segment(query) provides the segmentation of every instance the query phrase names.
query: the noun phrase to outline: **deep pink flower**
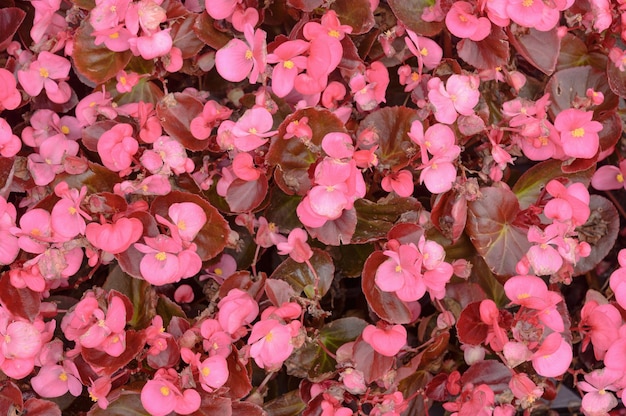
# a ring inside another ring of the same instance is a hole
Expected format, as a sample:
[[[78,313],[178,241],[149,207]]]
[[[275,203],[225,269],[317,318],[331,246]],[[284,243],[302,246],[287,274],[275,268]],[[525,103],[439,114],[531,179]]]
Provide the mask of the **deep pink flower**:
[[[307,58],[301,55],[309,49],[309,42],[302,40],[293,40],[287,41],[278,46],[273,52],[267,56],[267,62],[275,65],[272,72],[272,91],[279,97],[284,97],[292,91],[297,74],[306,68],[307,64]]]
[[[286,242],[280,242],[277,244],[278,254],[283,255],[288,255],[295,261],[299,263],[303,263],[309,260],[313,256],[313,252],[309,245],[306,242],[308,238],[306,231],[301,228],[295,228],[290,231]]]
[[[292,321],[290,324],[286,325],[274,319],[260,320],[253,327],[248,342],[250,346],[250,355],[259,367],[268,371],[278,370],[293,351],[294,347],[291,339],[298,334],[300,326],[300,321]]]
[[[207,222],[207,218],[203,209],[198,205],[192,202],[185,202],[181,203],[173,203],[168,209],[168,215],[172,220],[174,225],[176,226],[177,232],[183,241],[190,242],[194,239]]]
[[[56,234],[68,240],[80,235],[85,235],[86,225],[85,219],[91,220],[91,216],[83,210],[80,206],[87,193],[87,189],[84,185],[80,191],[76,189],[70,189],[66,182],[60,182],[55,188],[55,194],[61,198],[54,206],[51,213],[51,224],[52,228]]]
[[[229,375],[228,365],[225,357],[218,355],[214,355],[207,358],[198,365],[200,382],[203,389],[209,392],[219,388],[225,384],[228,379]]]
[[[408,29],[407,32],[408,37],[405,37],[405,42],[410,51],[417,57],[419,66],[418,71],[418,77],[421,72],[423,66],[429,69],[433,69],[438,66],[441,61],[443,54],[443,50],[436,42],[429,38],[417,35],[416,33]]]
[[[414,189],[413,176],[411,172],[407,170],[401,170],[394,173],[390,173],[382,179],[381,185],[383,189],[388,192],[394,191],[397,194],[402,197],[408,197],[412,195]]]
[[[107,223],[101,224],[94,222],[87,224],[85,234],[89,242],[97,248],[113,254],[118,254],[127,250],[131,245],[139,240],[143,233],[143,226],[140,220],[133,218],[127,218],[123,217],[110,224]]]
[[[251,323],[257,316],[259,312],[259,308],[258,304],[248,293],[238,289],[231,289],[225,297],[221,299],[218,305],[219,312],[217,318],[223,330],[232,335],[237,334],[242,327]]]
[[[111,170],[115,172],[119,172],[122,177],[128,172],[133,160],[133,157],[138,150],[138,142],[133,136],[133,127],[129,124],[121,123],[115,125],[109,130],[102,134],[97,144],[98,152],[104,165]]]
[[[569,367],[572,361],[573,353],[571,345],[565,341],[560,333],[554,332],[546,337],[538,350],[533,354],[532,361],[533,367],[538,374],[545,377],[557,377],[563,375]]]
[[[548,202],[544,208],[544,212],[547,217],[562,222],[566,222],[571,221],[572,225],[577,226],[584,225],[590,215],[590,207],[589,209],[590,196],[586,186],[581,183],[573,183],[567,187],[557,180],[551,180],[546,186],[546,191],[554,198]]]
[[[14,135],[10,126],[4,118],[0,118],[0,155],[3,157],[13,157],[20,151],[22,143],[18,136]]]
[[[22,98],[20,93],[17,89],[17,85],[15,77],[11,72],[3,68],[0,68],[0,85],[4,85],[0,93],[0,112],[5,109],[12,110],[18,107]]]
[[[205,0],[205,6],[208,13],[212,18],[217,20],[229,18],[232,15],[236,8],[243,0]]]
[[[271,113],[263,107],[254,107],[243,114],[232,128],[231,133],[234,138],[234,144],[237,149],[243,152],[246,152],[254,150],[266,143],[271,136],[275,135],[277,131],[271,129],[273,125],[273,118]]]
[[[570,157],[590,159],[595,156],[599,148],[599,138],[598,134],[602,129],[602,123],[593,120],[593,111],[584,111],[572,108],[560,112],[557,116],[554,122],[554,126],[560,134],[562,148],[565,154]]]
[[[455,74],[448,78],[445,87],[441,80],[435,77],[430,79],[428,83],[428,97],[434,108],[434,114],[437,121],[448,124],[455,123],[458,114],[467,115],[475,114],[473,108],[477,105],[481,94],[478,90],[478,78],[474,76],[459,75]]]
[[[9,317],[4,309],[2,309],[0,323],[0,369],[8,376],[15,379],[21,379],[27,376],[34,368],[35,358],[39,353],[43,344],[42,339],[43,334],[40,333],[39,329],[29,322],[15,320],[11,322]]]
[[[37,375],[31,379],[31,385],[37,394],[45,398],[50,398],[59,397],[65,394],[69,391],[73,396],[79,396],[82,392],[82,385],[78,371],[75,364],[71,361],[65,360],[62,365],[46,365],[42,366]]]
[[[144,408],[153,416],[165,416],[173,412],[177,414],[186,415],[194,412],[199,409],[201,402],[201,398],[198,392],[193,389],[188,389],[181,391],[177,373],[172,369],[158,369],[152,380],[150,380],[144,385],[141,392],[141,402]]]
[[[218,126],[221,121],[226,120],[231,116],[232,110],[219,104],[215,100],[210,100],[204,105],[202,113],[193,119],[190,124],[190,131],[194,137],[200,140],[205,140],[209,138],[214,127]]]

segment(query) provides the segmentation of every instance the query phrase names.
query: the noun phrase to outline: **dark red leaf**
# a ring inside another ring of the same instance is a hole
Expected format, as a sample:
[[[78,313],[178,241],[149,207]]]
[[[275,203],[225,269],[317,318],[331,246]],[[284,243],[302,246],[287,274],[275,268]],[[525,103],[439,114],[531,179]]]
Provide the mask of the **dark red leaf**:
[[[487,338],[489,327],[480,319],[480,302],[475,302],[470,304],[462,310],[456,323],[457,331],[457,336],[462,343],[472,345],[480,345]]]
[[[259,273],[259,277],[253,277],[249,271],[242,270],[234,273],[225,280],[220,287],[219,292],[220,297],[225,297],[229,291],[236,288],[247,292],[254,298],[256,298],[263,288],[267,277],[265,273]]]
[[[383,379],[395,361],[397,357],[388,357],[378,353],[367,343],[361,339],[355,342],[354,346],[353,359],[355,363],[355,369],[363,372],[366,383],[370,383],[376,380]]]
[[[479,69],[493,69],[497,67],[501,67],[507,65],[510,57],[510,50],[506,35],[502,29],[492,25],[491,33],[484,39],[478,42],[467,39],[462,39],[457,45],[457,50],[460,58],[469,64]]]
[[[40,294],[27,288],[18,289],[13,286],[10,281],[9,272],[5,272],[0,279],[0,302],[11,314],[33,321],[39,313],[41,303]]]
[[[19,388],[12,381],[6,380],[0,386],[0,414],[5,415],[21,414],[24,406],[22,394]]]
[[[0,51],[4,51],[8,46],[12,40],[15,34],[25,18],[26,14],[22,9],[15,7],[6,7],[1,9],[0,10]]]
[[[190,58],[196,55],[205,45],[203,41],[199,39],[196,33],[193,29],[198,17],[198,14],[189,13],[177,19],[172,25],[170,35],[173,41],[173,46],[178,48],[181,50],[183,59]]]
[[[243,402],[237,401],[232,403],[232,416],[265,416],[268,414],[259,406],[251,402]]]
[[[92,87],[105,82],[112,78],[129,63],[132,56],[130,50],[122,52],[114,52],[109,49],[103,44],[99,45],[94,45],[95,37],[91,35],[94,30],[86,18],[75,33],[74,40],[73,61],[77,74],[88,84]]]
[[[61,410],[57,404],[51,401],[43,399],[34,398],[30,398],[25,402],[24,407],[24,412],[29,416],[62,416]]]
[[[193,29],[199,39],[212,48],[218,50],[227,44],[232,38],[227,33],[217,30],[215,26],[215,20],[205,11],[197,17],[193,27]]]
[[[250,364],[247,365],[238,358],[238,351],[233,351],[227,359],[229,374],[228,380],[225,385],[228,389],[226,396],[234,400],[241,399],[249,394],[252,389]]]
[[[157,197],[153,202],[150,209],[153,214],[168,218],[168,209],[173,203],[191,202],[196,204],[202,208],[207,218],[207,222],[201,229],[193,241],[197,246],[197,253],[204,262],[220,254],[225,247],[230,230],[226,221],[215,207],[203,198],[198,195],[177,191],[173,191],[166,195]]]
[[[137,332],[129,329],[126,333],[126,348],[122,354],[118,357],[113,357],[104,352],[95,349],[83,348],[81,353],[86,362],[96,369],[100,369],[99,374],[111,375],[123,368],[133,360],[143,349],[147,338],[143,332]]]
[[[411,323],[415,318],[412,314],[408,303],[399,300],[394,293],[385,292],[381,291],[375,283],[375,275],[378,268],[387,258],[382,251],[376,251],[369,256],[363,269],[362,280],[362,290],[368,302],[368,304],[372,309],[380,318],[392,323],[399,324]]]
[[[341,23],[351,26],[353,29],[352,34],[355,35],[366,33],[374,26],[375,22],[373,13],[371,9],[369,0],[336,0],[331,5],[331,9],[335,11]]]
[[[281,395],[269,401],[264,403],[264,408],[268,415],[269,416],[298,416],[305,409],[306,405],[301,398],[298,390],[293,390],[289,392]]]
[[[514,26],[508,33],[508,38],[519,54],[531,64],[544,73],[550,75],[554,72],[559,54],[561,43],[561,37],[558,35],[556,27],[548,31],[539,31],[533,28],[522,30],[522,28]]]
[[[327,221],[322,227],[316,228],[311,228],[307,227],[310,236],[317,239],[321,242],[328,245],[337,246],[344,244],[350,244],[356,229],[357,219],[356,211],[353,207],[352,209],[343,211],[342,216],[335,220]]]
[[[436,195],[431,212],[431,220],[435,226],[443,235],[454,243],[460,238],[465,228],[467,217],[467,199],[456,190],[452,190],[445,193]]]
[[[138,416],[147,414],[141,402],[140,393],[137,391],[122,389],[119,397],[108,405],[107,409],[101,409],[96,402],[87,414],[87,416],[105,416],[109,415],[122,416]]]
[[[482,197],[468,204],[469,209],[467,225],[467,232],[478,253],[483,257],[491,270],[498,275],[508,276],[516,274],[516,265],[526,253],[530,247],[527,237],[527,228],[514,223],[520,211],[519,203],[515,194],[506,187],[489,187],[480,189]]]
[[[481,384],[486,384],[493,390],[495,394],[499,394],[508,389],[508,383],[512,375],[511,369],[510,369],[501,362],[493,360],[484,360],[474,364],[461,376],[461,384],[464,385],[468,383],[471,383],[477,386]]]
[[[298,294],[304,292],[309,298],[314,298],[314,289],[315,277],[309,267],[304,263],[299,263],[290,258],[288,258],[275,269],[270,278],[284,280],[288,282]],[[331,286],[334,277],[335,267],[329,254],[318,249],[313,249],[314,253],[309,261],[318,275],[319,279],[318,292],[320,296],[324,296]]]
[[[171,136],[182,144],[187,149],[193,151],[205,150],[208,145],[208,140],[199,140],[194,137],[190,131],[190,124],[192,120],[202,112],[204,106],[200,100],[190,95],[183,93],[170,93],[162,98],[157,105],[156,111],[164,130]]]
[[[378,142],[379,148],[377,151],[380,165],[396,171],[406,167],[417,151],[416,146],[406,134],[410,131],[412,122],[418,119],[418,115],[417,111],[406,107],[385,107],[371,113],[360,123],[357,135],[362,133],[366,129],[373,131],[378,137]]]
[[[364,199],[357,200],[354,205],[357,215],[357,226],[354,234],[352,237],[352,243],[363,243],[376,241],[384,238],[396,222],[402,218],[406,220],[412,220],[417,219],[422,208],[421,204],[416,199],[411,197],[405,198],[391,195],[374,202]]]
[[[267,178],[262,174],[257,180],[251,181],[246,181],[238,178],[233,181],[228,188],[225,198],[232,212],[236,213],[247,212],[251,212],[258,207],[265,199],[267,195],[268,185]]]
[[[408,28],[415,32],[424,36],[433,36],[439,33],[443,26],[443,22],[425,22],[421,17],[425,8],[431,7],[432,2],[428,0],[414,0],[410,1],[402,0],[389,0],[388,3],[393,12],[399,21]]]
[[[311,12],[323,4],[323,0],[287,0],[287,5],[294,8],[307,12]]]

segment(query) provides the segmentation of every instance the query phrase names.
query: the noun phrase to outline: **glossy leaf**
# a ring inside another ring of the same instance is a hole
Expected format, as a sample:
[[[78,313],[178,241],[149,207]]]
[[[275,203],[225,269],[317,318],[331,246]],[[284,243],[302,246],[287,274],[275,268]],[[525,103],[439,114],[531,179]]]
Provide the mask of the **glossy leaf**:
[[[335,220],[326,222],[322,227],[314,228],[307,227],[310,236],[317,239],[322,243],[333,246],[338,246],[341,244],[350,244],[356,229],[357,223],[356,209],[352,209],[343,211],[342,216]]]
[[[353,27],[352,35],[358,35],[368,32],[375,24],[373,13],[371,9],[369,0],[336,0],[331,4],[331,9],[335,11],[341,23]]]
[[[104,44],[98,45],[94,45],[95,37],[92,36],[93,28],[86,19],[76,32],[74,39],[72,56],[75,70],[82,78],[90,83],[92,87],[105,82],[112,78],[129,63],[132,56],[131,51],[117,52],[110,51]]]
[[[0,385],[0,409],[8,415],[21,414],[24,406],[22,394],[20,390],[16,384],[9,380],[4,380]]]
[[[483,197],[469,203],[468,221],[466,230],[473,244],[478,252],[485,260],[490,269],[497,275],[510,276],[516,274],[515,265],[526,253],[530,245],[527,239],[527,228],[515,223],[520,209],[519,203],[515,194],[507,188],[488,187],[480,189]]]
[[[463,374],[461,378],[461,384],[464,385],[468,383],[471,383],[475,385],[486,384],[493,390],[495,394],[499,394],[505,391],[508,387],[508,383],[512,375],[511,370],[501,362],[493,360],[484,360],[474,364],[467,370]]]
[[[232,403],[232,416],[266,416],[266,411],[258,405],[254,403],[245,401],[237,401]],[[212,415],[217,413],[211,413]]]
[[[10,281],[9,273],[5,271],[0,278],[0,304],[12,314],[30,321],[33,322],[39,313],[41,303],[40,294],[31,290],[28,287],[19,289],[13,286]]]
[[[249,394],[252,389],[250,364],[246,365],[243,361],[241,361],[236,350],[227,357],[227,362],[229,373],[228,379],[225,385],[228,389],[226,396],[234,400],[243,398]]]
[[[142,332],[137,332],[129,329],[126,333],[126,348],[120,356],[116,357],[111,356],[102,351],[83,347],[81,354],[85,361],[91,365],[94,369],[100,369],[99,374],[111,375],[123,368],[133,360],[142,351],[146,341],[146,335]]]
[[[375,275],[378,268],[387,258],[382,251],[376,251],[370,255],[365,264],[362,276],[362,290],[371,309],[382,319],[395,324],[403,324],[412,322],[414,320],[409,305],[397,298],[395,294],[381,291],[375,283]]]
[[[357,135],[367,129],[372,130],[377,135],[379,148],[377,152],[379,160],[379,167],[388,168],[397,171],[407,166],[410,161],[417,152],[416,146],[410,139],[407,134],[410,131],[412,122],[418,119],[418,115],[417,111],[406,107],[385,107],[371,113],[360,123]]]
[[[575,275],[587,273],[597,266],[609,253],[614,246],[620,229],[620,218],[617,210],[613,204],[607,199],[599,195],[591,195],[589,205],[591,212],[590,218],[584,225],[577,228],[578,236],[579,241],[585,241],[589,243],[592,249],[589,257],[581,258],[576,264],[574,270]]]
[[[107,409],[101,409],[96,402],[87,414],[87,416],[135,416],[145,415],[146,411],[141,403],[140,391],[122,389],[119,397],[108,405]]]
[[[287,231],[302,226],[296,214],[296,209],[302,198],[298,196],[290,195],[286,194],[278,187],[271,188],[269,205],[264,211],[266,219],[270,222],[275,223],[281,231]]]
[[[208,140],[199,140],[194,137],[190,130],[190,122],[203,111],[203,103],[196,98],[188,94],[182,93],[170,93],[163,97],[157,105],[156,111],[164,130],[172,137],[181,143],[187,150],[196,151],[204,150],[208,145]]]
[[[125,295],[131,301],[133,308],[133,314],[128,323],[135,329],[142,329],[148,326],[153,318],[156,314],[156,296],[152,285],[143,279],[136,279],[123,272],[119,265],[114,266],[102,287],[106,290],[115,290]]]
[[[410,1],[402,0],[389,0],[388,3],[393,12],[399,21],[408,28],[415,32],[424,36],[433,36],[439,33],[443,27],[443,22],[425,22],[421,17],[425,8],[430,7],[433,3],[428,0],[414,0]]]
[[[355,368],[363,373],[366,383],[370,383],[375,381],[384,379],[397,357],[388,357],[378,353],[367,343],[360,338],[354,345],[353,359],[355,363]]]
[[[375,244],[356,244],[342,245],[330,248],[330,253],[333,259],[337,269],[341,272],[344,277],[360,277],[366,260],[375,249]]]
[[[216,50],[220,49],[228,43],[233,38],[226,33],[218,30],[215,26],[215,20],[205,11],[197,17],[193,27],[193,29],[198,38],[207,45]]]
[[[556,72],[548,82],[545,90],[550,93],[551,104],[550,111],[554,117],[563,110],[571,108],[574,101],[578,97],[583,99],[586,95],[586,90],[590,88],[604,94],[604,102],[593,109],[596,113],[613,110],[618,106],[618,98],[611,90],[608,84],[606,72],[595,69],[590,66],[583,66],[566,69]]]
[[[186,316],[180,305],[169,298],[163,295],[159,295],[157,300],[156,307],[156,314],[163,319],[163,325],[166,329],[173,317],[186,318]]]
[[[22,9],[15,7],[7,7],[0,9],[0,51],[4,51],[9,45],[18,29],[24,20],[26,14]]]
[[[491,33],[484,39],[480,41],[473,41],[469,39],[462,39],[457,45],[457,50],[460,58],[469,64],[479,69],[492,69],[507,65],[510,57],[510,52],[509,43],[503,30],[492,25]]]
[[[355,200],[355,207],[357,215],[357,226],[354,234],[352,237],[352,243],[359,243],[372,242],[384,238],[396,222],[404,218],[408,219],[417,219],[423,206],[413,197],[403,198],[391,195],[376,202],[374,202],[364,199]]]
[[[200,40],[193,28],[197,20],[198,15],[191,13],[177,19],[172,25],[170,35],[173,41],[173,47],[177,47],[181,50],[183,59],[190,58],[198,54],[205,44],[202,40]]]
[[[117,95],[114,100],[119,105],[135,103],[142,101],[146,103],[152,103],[155,107],[157,103],[163,98],[164,94],[162,90],[158,85],[146,78],[141,78],[138,83],[134,86],[130,92]]]
[[[293,390],[264,403],[264,410],[267,412],[268,416],[298,416],[305,409],[306,405],[301,398],[298,390]]]
[[[308,298],[314,298],[314,289],[315,277],[309,267],[304,263],[298,263],[291,258],[287,258],[275,269],[269,278],[286,280],[298,294],[304,292]],[[309,261],[319,278],[318,294],[323,297],[329,289],[334,277],[335,268],[331,258],[327,253],[318,249],[313,249],[314,253]]]
[[[297,111],[286,118],[279,127],[278,138],[271,143],[267,157],[267,162],[272,166],[276,166],[275,177],[280,188],[287,194],[305,195],[312,185],[307,172],[310,166],[322,155],[321,144],[323,137],[327,134],[333,132],[347,132],[342,122],[330,111],[308,108]],[[305,143],[297,138],[283,139],[287,127],[291,122],[299,120],[304,117],[308,117],[308,125],[312,128],[313,136],[309,143]]]
[[[589,186],[591,178],[596,168],[594,168],[579,172],[571,173],[563,173],[561,166],[561,162],[557,160],[549,160],[538,163],[523,173],[512,188],[518,200],[521,209],[526,209],[531,205],[536,203],[547,183],[553,179],[562,178],[566,178],[572,182],[579,182]]]
[[[207,222],[201,229],[193,241],[197,246],[197,253],[204,262],[220,254],[225,247],[230,230],[226,221],[218,211],[207,201],[203,198],[197,195],[176,191],[172,191],[168,195],[156,197],[151,206],[151,211],[154,215],[158,214],[165,218],[168,218],[168,209],[173,203],[190,202],[194,203],[202,208],[207,218]]]
[[[245,212],[251,212],[259,206],[265,199],[267,195],[268,185],[267,178],[262,174],[257,180],[251,181],[246,181],[237,178],[229,185],[225,198],[232,212],[238,213]]]
[[[467,217],[467,200],[464,195],[453,189],[445,193],[435,195],[435,199],[431,213],[431,220],[435,226],[443,235],[454,243],[459,240],[465,228]]]
[[[509,31],[508,39],[520,55],[535,67],[545,74],[550,75],[554,72],[559,54],[560,50],[561,40],[556,27],[548,31],[540,31],[533,28],[522,30],[518,27],[514,26],[513,31]]]
[[[61,410],[57,404],[49,400],[41,399],[33,397],[27,400],[24,404],[24,414],[32,415],[39,416],[37,415],[54,416],[61,416],[62,414]]]
[[[472,345],[479,345],[483,343],[487,336],[490,328],[480,319],[480,302],[473,302],[463,309],[460,314],[456,324],[458,338],[462,343]]]

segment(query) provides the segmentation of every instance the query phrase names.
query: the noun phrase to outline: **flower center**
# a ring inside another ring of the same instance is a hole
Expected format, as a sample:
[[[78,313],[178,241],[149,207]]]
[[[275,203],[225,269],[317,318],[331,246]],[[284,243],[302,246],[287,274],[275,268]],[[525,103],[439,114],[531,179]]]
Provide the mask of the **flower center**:
[[[45,67],[41,67],[40,69],[39,67],[39,72],[40,76],[44,78],[48,78],[49,76],[49,72]]]
[[[284,60],[283,66],[288,69],[291,69],[295,66],[294,65],[293,61],[289,60],[285,61]]]
[[[179,220],[177,224],[177,227],[181,230],[186,230],[186,224],[184,220]]]
[[[573,137],[579,138],[583,136],[584,136],[585,132],[584,128],[580,127],[570,132]]]
[[[205,377],[209,376],[210,372],[211,372],[209,367],[203,367],[201,371],[204,377]]]
[[[526,7],[531,7],[533,5],[534,1],[535,0],[523,0],[522,3],[523,6]]]
[[[155,256],[156,259],[160,261],[165,261],[167,256],[165,252],[161,251],[162,252],[158,252]]]
[[[328,32],[328,35],[335,38],[339,38],[340,34],[339,31],[333,29]]]
[[[620,174],[617,174],[616,179],[619,183],[623,183],[624,181],[624,177],[622,173],[618,173]]]
[[[245,55],[245,59],[249,60],[253,58],[253,53],[249,48],[247,51],[246,49]]]
[[[166,386],[162,386],[160,389],[160,393],[164,396],[169,396],[170,392],[170,389]]]
[[[65,372],[61,372],[59,376],[59,380],[63,381],[67,381],[68,379],[68,377],[66,373]]]
[[[62,127],[61,125],[61,132],[66,135],[70,133],[70,130],[68,126],[63,125]]]

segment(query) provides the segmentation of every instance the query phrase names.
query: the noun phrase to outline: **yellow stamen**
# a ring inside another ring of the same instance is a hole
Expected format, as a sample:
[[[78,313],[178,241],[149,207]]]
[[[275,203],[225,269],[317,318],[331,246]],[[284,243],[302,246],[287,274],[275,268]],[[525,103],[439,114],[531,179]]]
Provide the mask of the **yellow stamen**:
[[[623,183],[624,182],[624,178],[623,174],[619,173],[618,175],[617,173],[616,179],[619,183]]]
[[[184,220],[180,220],[179,222],[178,220],[177,227],[181,230],[186,230],[186,224]]]
[[[283,66],[288,69],[292,69],[294,66],[294,65],[293,61],[289,60],[283,62]]]
[[[66,373],[64,372],[63,372],[58,376],[59,380],[63,381],[67,381],[68,377]]]
[[[62,126],[61,127],[61,132],[66,135],[70,133],[70,131],[69,127],[68,127],[64,125]]]
[[[578,138],[584,136],[585,132],[584,128],[580,127],[572,131],[571,130],[571,135],[574,137]]]
[[[160,389],[160,393],[164,396],[169,396],[170,392],[170,389],[168,387],[164,386],[163,385]]]
[[[115,39],[119,38],[119,33],[117,32],[113,32],[115,33],[111,33],[109,36],[110,39]]]
[[[265,336],[265,340],[268,342],[271,342],[273,339],[273,334],[274,333],[270,332]]]
[[[523,6],[526,7],[531,7],[533,5],[534,1],[535,0],[523,0],[522,3]]]
[[[522,293],[522,294],[517,295],[517,299],[520,300],[522,299],[526,299],[530,297],[530,294],[526,293]]]
[[[207,367],[203,367],[201,371],[203,376],[205,377],[209,376],[210,372],[210,369]]]
[[[398,264],[395,268],[395,272],[398,273],[402,272],[402,267],[399,265]]]
[[[48,78],[49,76],[49,72],[46,68],[42,67],[39,70],[39,72],[40,76],[44,78]]]
[[[155,254],[155,258],[160,261],[165,261],[167,257],[165,252],[157,252],[159,253]]]
[[[416,72],[412,72],[411,76],[411,80],[414,81],[418,81],[420,77],[418,73]]]
[[[339,38],[340,34],[338,31],[333,29],[328,32],[328,35],[335,38]]]
[[[423,56],[428,56],[428,50],[426,48],[422,48],[420,51],[420,54]]]
[[[120,76],[120,82],[122,85],[126,85],[127,84],[127,80],[126,77],[122,76],[121,78]]]
[[[257,129],[253,127],[249,129],[249,133],[254,134],[258,133],[257,132]]]
[[[90,398],[93,402],[97,402],[98,401],[98,397],[97,397],[92,393],[94,392],[90,392],[89,394]]]
[[[246,50],[245,55],[245,59],[249,60],[253,58],[253,53],[250,49]]]
[[[223,274],[223,270],[220,268],[216,268],[214,271],[215,274],[219,276],[221,276]]]
[[[69,206],[68,211],[71,215],[75,215],[77,211],[76,208],[72,207],[70,207]]]

